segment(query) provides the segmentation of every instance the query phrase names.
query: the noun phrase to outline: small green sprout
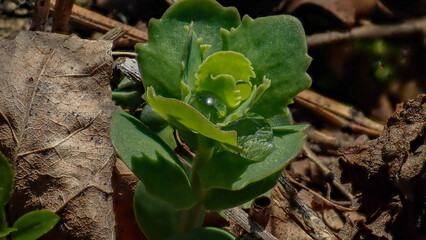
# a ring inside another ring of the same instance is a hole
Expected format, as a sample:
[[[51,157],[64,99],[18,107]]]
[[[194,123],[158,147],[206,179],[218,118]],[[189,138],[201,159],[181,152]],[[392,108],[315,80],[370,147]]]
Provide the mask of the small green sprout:
[[[310,86],[311,81],[306,72],[312,58],[308,57],[304,31],[299,21],[293,17],[281,15],[253,19],[245,15],[242,20],[235,8],[222,6],[214,0],[181,0],[169,8],[161,19],[152,19],[149,24],[149,42],[136,45],[139,66],[143,77],[145,107],[139,120],[123,111],[114,113],[111,125],[111,135],[113,143],[119,155],[141,181],[135,193],[135,213],[140,227],[149,239],[236,239],[232,235],[220,229],[210,227],[202,228],[205,210],[221,210],[241,205],[266,192],[274,186],[282,170],[299,151],[303,142],[305,125],[293,125],[287,106],[298,93]],[[176,146],[172,136],[177,130],[180,138],[195,152],[194,157],[176,155],[173,150]]]

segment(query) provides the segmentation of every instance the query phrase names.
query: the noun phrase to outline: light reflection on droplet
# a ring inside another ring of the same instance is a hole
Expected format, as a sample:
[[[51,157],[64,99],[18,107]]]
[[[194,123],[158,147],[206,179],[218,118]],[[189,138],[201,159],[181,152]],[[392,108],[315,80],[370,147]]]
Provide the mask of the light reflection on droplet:
[[[212,96],[211,98],[210,96],[206,98],[205,101],[205,102],[207,106],[212,106],[214,104],[214,100]]]
[[[194,94],[193,94],[189,100],[189,104],[195,108],[201,113],[208,119],[215,123],[218,119],[225,117],[226,113],[226,107],[222,100],[219,97],[212,93],[208,92],[198,92]]]

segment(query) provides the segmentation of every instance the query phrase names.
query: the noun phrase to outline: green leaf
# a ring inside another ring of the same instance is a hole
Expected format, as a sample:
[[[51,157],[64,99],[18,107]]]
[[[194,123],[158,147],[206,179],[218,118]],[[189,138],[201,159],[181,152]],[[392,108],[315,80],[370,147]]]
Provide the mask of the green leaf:
[[[231,152],[225,151],[220,151],[222,152],[215,153],[209,161],[198,171],[200,176],[201,183],[203,190],[207,190],[213,188],[222,188],[232,190],[237,190],[233,188],[233,183],[242,176],[249,166],[255,162],[244,158],[237,154]]]
[[[192,95],[189,99],[188,103],[196,109],[205,117],[213,123],[215,123],[226,116],[227,108],[225,104],[222,99],[213,93],[209,92],[197,92]]]
[[[134,90],[136,89],[126,89],[122,90],[116,90],[112,91],[112,97],[113,99],[116,103],[124,108],[127,108],[133,110],[137,108],[141,105],[143,101],[142,97],[141,97],[143,93],[142,89]]]
[[[307,54],[307,47],[303,27],[297,19],[291,16],[283,15],[277,15],[252,19],[248,16],[244,16],[241,24],[238,28],[229,30],[221,30],[223,46],[223,50],[230,50],[242,53],[246,57],[250,60],[257,76],[253,83],[257,85],[262,82],[263,75],[272,81],[271,85],[263,96],[251,110],[267,118],[271,117],[277,114],[282,114],[286,106],[292,102],[292,98],[301,91],[309,87],[311,83],[310,77],[307,75],[306,71],[310,63],[311,59]]]
[[[56,224],[59,221],[59,217],[51,211],[43,210],[33,211],[29,212],[17,219],[13,226],[17,231],[12,233],[12,240],[33,240],[37,239],[43,235],[51,230]]]
[[[228,152],[224,152],[213,155],[212,159],[205,164],[199,171],[200,178],[203,189],[219,188],[229,190],[239,190],[251,183],[259,181],[284,168],[289,162],[293,158],[298,154],[303,143],[305,135],[302,131],[308,126],[306,125],[291,125],[285,127],[273,128],[274,134],[274,139],[275,151],[268,156],[265,160],[257,163],[243,158],[237,154]]]
[[[143,44],[137,44],[135,48],[138,55],[138,62],[143,75],[143,80],[145,88],[153,86],[159,95],[172,98],[181,99],[181,86],[182,67],[181,63],[185,44],[188,34],[183,27],[193,22],[194,24],[194,30],[199,38],[203,38],[203,43],[212,46],[204,52],[206,56],[218,51],[222,48],[220,38],[220,28],[229,29],[239,26],[240,18],[238,12],[235,8],[225,7],[213,0],[181,0],[169,8],[160,20],[156,19],[151,20],[148,27],[149,41]]]
[[[217,124],[219,126],[225,126],[229,124],[231,122],[236,120],[246,114],[250,109],[260,98],[263,94],[269,87],[271,83],[271,81],[265,77],[263,79],[263,83],[257,87],[258,86],[253,86],[253,88],[250,95],[246,101],[245,101],[237,108],[225,118],[222,122]]]
[[[233,122],[227,126],[221,129],[229,131],[233,130],[238,133],[237,142],[238,146],[240,146],[244,149],[244,153],[239,156],[257,162],[262,161],[270,154],[274,151],[273,132],[267,121],[261,116],[252,113],[248,113],[243,117]]]
[[[213,54],[206,58],[199,68],[197,75],[197,80],[195,83],[197,86],[197,91],[202,91],[211,92],[220,97],[225,104],[231,108],[235,108],[244,100],[241,91],[237,86],[237,80],[248,82],[251,77],[255,77],[250,61],[240,53],[229,51],[221,51]],[[245,91],[243,93],[246,99],[249,95]],[[250,84],[248,88],[252,88]]]
[[[223,131],[217,126],[212,123],[193,107],[179,100],[171,98],[166,98],[156,95],[153,88],[149,87],[147,91],[146,99],[148,102],[156,112],[174,126],[178,128],[188,129],[194,132],[215,140],[232,146],[236,146],[237,133],[234,131]]]
[[[272,117],[268,119],[269,124],[273,127],[282,126],[290,126],[293,124],[293,120],[288,108],[286,109],[285,110],[285,114],[279,114]]]
[[[1,212],[9,200],[13,185],[13,180],[14,182],[12,169],[7,158],[2,154],[4,153],[0,152],[0,209]],[[1,222],[0,225],[1,227]]]
[[[196,84],[200,87],[203,87],[209,76],[215,77],[221,74],[225,74],[233,76],[237,80],[249,81],[251,78],[255,77],[255,73],[253,71],[250,60],[246,58],[243,54],[237,52],[231,51],[220,51],[211,55],[207,58],[204,61],[200,66],[197,75],[197,80]],[[214,88],[215,86],[211,86]]]
[[[0,238],[3,237],[4,237],[15,231],[17,231],[17,229],[15,228],[3,228],[5,229],[0,229]]]
[[[208,191],[203,201],[204,206],[209,210],[214,210],[216,211],[234,207],[243,204],[248,201],[263,194],[275,186],[278,178],[282,171],[278,171],[273,173],[267,177],[259,181],[251,183],[244,188],[240,190],[234,191],[222,189],[212,189]]]
[[[179,232],[180,223],[181,215],[181,211],[176,210],[173,206],[153,196],[147,192],[142,182],[139,182],[137,187],[135,191],[134,200],[134,210],[137,222],[139,226],[146,236],[151,240],[162,240]]]
[[[148,192],[157,197],[171,204],[176,208],[181,209],[188,208],[194,205],[196,201],[194,193],[192,192],[189,180],[179,161],[173,152],[160,138],[141,122],[137,119],[123,111],[119,112],[114,112],[111,121],[111,139],[120,157],[144,184]]]
[[[174,130],[160,115],[155,112],[149,104],[145,104],[139,118],[142,122],[145,125],[149,128],[155,133],[168,145],[170,149],[175,149],[177,146],[175,139],[173,134]]]
[[[163,129],[168,125],[167,121],[162,118],[157,112],[155,112],[149,104],[144,105],[144,106],[139,118],[142,122],[145,125],[150,128],[153,132],[157,133]]]
[[[169,240],[235,240],[236,238],[235,236],[228,232],[224,230],[218,228],[212,227],[201,227],[203,228],[199,228],[173,236],[169,238],[166,239]]]
[[[158,136],[167,144],[170,149],[176,149],[177,145],[174,135],[174,131],[176,131],[169,125],[166,126],[166,127],[158,132],[157,133]]]
[[[182,100],[185,100],[189,98],[190,92],[196,89],[195,84],[196,78],[195,76],[198,71],[198,69],[203,60],[203,54],[204,50],[201,46],[201,40],[197,39],[197,36],[193,29],[193,21],[188,28],[188,39],[186,40],[184,54],[182,63],[183,67],[183,73],[181,87]]]
[[[140,87],[141,84],[138,85],[136,84],[131,80],[127,77],[123,77],[120,81],[118,85],[117,86],[116,90],[122,90],[132,88]]]

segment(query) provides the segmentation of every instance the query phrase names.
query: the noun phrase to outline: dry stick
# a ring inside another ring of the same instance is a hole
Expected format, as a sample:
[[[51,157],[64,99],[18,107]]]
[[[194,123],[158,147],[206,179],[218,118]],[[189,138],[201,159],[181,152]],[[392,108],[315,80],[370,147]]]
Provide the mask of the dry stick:
[[[422,32],[426,31],[426,17],[410,20],[400,24],[386,25],[376,25],[372,24],[366,25],[359,27],[353,28],[349,31],[345,32],[331,32],[316,34],[307,37],[307,42],[308,46],[313,47],[320,45],[327,44],[342,40],[356,39],[367,38],[375,38],[391,36],[406,34],[416,32]]]
[[[355,198],[354,197],[351,193],[346,190],[340,182],[335,179],[332,173],[320,160],[312,150],[308,147],[306,143],[304,143],[303,148],[308,158],[312,160],[319,168],[324,175],[324,176],[328,176],[332,178],[332,182],[335,187],[344,195],[351,201]]]
[[[44,31],[48,17],[50,8],[50,0],[37,0],[35,6],[35,12],[33,16],[31,25],[30,30],[35,31]]]
[[[131,52],[114,51],[113,51],[112,54],[112,56],[117,58],[120,57],[124,57],[135,58],[137,57],[137,53]]]
[[[335,240],[337,239],[332,232],[311,208],[304,203],[303,200],[298,197],[296,189],[293,186],[284,173],[282,173],[278,180],[279,184],[278,186],[280,191],[279,192],[289,203],[289,207],[285,207],[279,202],[275,201],[279,207],[283,208],[288,214],[296,219],[302,226],[306,233],[316,240],[325,240],[323,239],[331,240]]]
[[[359,209],[357,208],[348,208],[335,203],[319,194],[308,187],[298,182],[294,179],[286,172],[286,176],[292,184],[294,184],[304,189],[310,193],[315,197],[316,197],[322,201],[323,201],[325,205],[336,208],[337,210],[344,211],[355,211]]]
[[[127,31],[120,27],[116,27],[111,29],[99,38],[98,40],[110,40],[114,42],[115,42],[126,34]]]
[[[113,28],[120,27],[127,31],[125,37],[132,41],[137,42],[144,42],[148,40],[148,37],[146,32],[125,24],[114,20],[84,8],[77,5],[74,5],[72,9],[71,16],[71,20],[95,29],[106,32]],[[55,0],[51,0],[51,4],[54,4]],[[50,11],[53,11],[52,7]]]
[[[231,219],[239,225],[245,230],[250,233],[252,233],[256,236],[259,237],[264,240],[278,240],[277,238],[267,231],[265,230],[258,224],[249,217],[249,215],[240,208],[239,207],[235,207],[235,208],[228,209],[223,211],[226,216],[230,219]]]
[[[62,33],[66,33],[71,13],[74,3],[75,0],[58,0],[55,5],[53,15],[53,21],[52,32]]]
[[[305,90],[297,95],[294,99],[295,102],[305,107],[310,109],[329,120],[331,122],[341,127],[349,128],[354,131],[365,133],[369,135],[377,136],[381,133],[383,129],[383,125],[375,122],[367,118],[360,112],[350,107],[338,102],[323,96],[310,90]]]
[[[312,127],[310,127],[304,131],[310,141],[329,147],[337,149],[338,148],[346,148],[354,145],[352,144],[334,136],[331,136],[327,134],[317,130]]]

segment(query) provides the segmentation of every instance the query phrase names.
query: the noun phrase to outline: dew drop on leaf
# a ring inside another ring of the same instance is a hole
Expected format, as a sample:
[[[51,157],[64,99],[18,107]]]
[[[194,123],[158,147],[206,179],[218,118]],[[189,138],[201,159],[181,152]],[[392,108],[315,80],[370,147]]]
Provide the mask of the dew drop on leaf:
[[[189,104],[193,106],[195,108],[201,113],[208,119],[214,123],[218,120],[226,116],[226,106],[223,102],[218,96],[214,94],[209,92],[202,91],[194,94],[193,94],[189,100]]]
[[[274,151],[273,136],[273,132],[271,128],[265,119],[258,115],[253,114],[237,120],[229,125],[222,129],[227,130],[236,130],[238,134],[237,140],[237,144],[247,150],[247,152],[241,154],[242,157],[255,161],[262,161],[270,154]]]

